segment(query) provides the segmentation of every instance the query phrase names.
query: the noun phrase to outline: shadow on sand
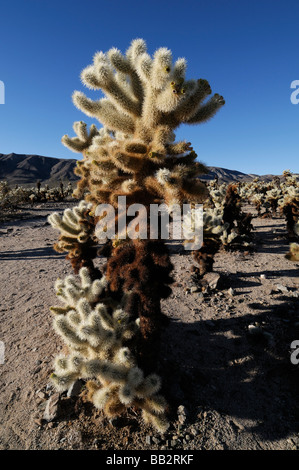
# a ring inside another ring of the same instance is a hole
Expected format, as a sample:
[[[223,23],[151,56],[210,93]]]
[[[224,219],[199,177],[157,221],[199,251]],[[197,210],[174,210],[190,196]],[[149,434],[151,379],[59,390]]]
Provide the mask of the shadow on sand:
[[[262,440],[275,440],[286,437],[291,433],[299,432],[299,404],[298,399],[299,365],[293,365],[290,359],[290,344],[299,337],[298,319],[299,299],[294,300],[270,307],[263,306],[261,313],[226,319],[201,320],[188,324],[178,321],[171,321],[168,327],[163,330],[161,346],[161,375],[165,377],[165,395],[170,397],[175,406],[185,404],[189,410],[196,411],[197,406],[206,407],[228,416],[250,420],[255,423],[249,430],[258,434]],[[257,322],[260,327],[260,333],[255,335],[249,334],[248,325]]]

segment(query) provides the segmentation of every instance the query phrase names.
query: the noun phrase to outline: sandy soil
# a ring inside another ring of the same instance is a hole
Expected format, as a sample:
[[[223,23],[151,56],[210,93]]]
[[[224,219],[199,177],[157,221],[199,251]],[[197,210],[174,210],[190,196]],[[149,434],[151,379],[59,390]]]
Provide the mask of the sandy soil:
[[[51,423],[43,420],[45,407],[55,392],[49,384],[53,358],[62,347],[62,343],[52,329],[52,317],[48,307],[57,303],[53,287],[56,279],[70,273],[70,267],[63,255],[55,253],[52,247],[59,234],[46,222],[46,216],[55,210],[63,211],[66,203],[48,204],[27,210],[27,218],[21,220],[17,218],[2,223],[0,227],[0,248],[1,270],[0,340],[5,343],[5,363],[0,365],[0,449],[152,449],[299,449],[298,367],[290,362],[290,346],[292,341],[299,340],[298,263],[289,262],[284,256],[288,250],[283,219],[254,219],[254,252],[219,252],[213,270],[221,274],[222,283],[218,289],[210,293],[194,292],[190,267],[192,263],[190,255],[174,242],[169,243],[176,281],[172,296],[163,303],[163,310],[171,320],[163,331],[160,370],[164,375],[165,393],[172,405],[173,420],[169,431],[163,437],[141,422],[139,415],[131,411],[123,418],[110,421],[79,396],[69,397],[60,395],[57,415]],[[99,259],[100,266],[106,260]]]

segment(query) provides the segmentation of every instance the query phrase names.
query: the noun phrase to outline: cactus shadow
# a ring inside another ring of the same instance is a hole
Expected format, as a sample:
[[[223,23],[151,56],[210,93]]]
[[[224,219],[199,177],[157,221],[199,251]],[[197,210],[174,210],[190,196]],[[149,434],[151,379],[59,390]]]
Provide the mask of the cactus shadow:
[[[176,254],[183,255],[190,255],[190,250],[186,250],[184,247],[183,242],[183,240],[179,241],[180,240],[168,240],[166,244],[169,251],[170,255]]]
[[[242,273],[233,274],[230,276],[234,276],[239,278],[246,277],[259,277],[261,273],[265,275],[267,279],[271,278],[290,277],[297,277],[298,275],[298,268],[292,268],[294,269],[290,269],[272,270],[262,269],[261,271],[257,271]]]
[[[174,408],[183,403],[196,416],[196,407],[205,407],[216,411],[221,414],[241,419],[246,430],[257,435],[264,440],[277,440],[299,431],[298,379],[299,371],[298,366],[293,365],[290,360],[290,343],[299,336],[299,328],[295,333],[293,325],[296,318],[296,310],[290,308],[290,304],[286,302],[274,307],[264,307],[261,313],[248,314],[241,317],[206,320],[200,320],[188,324],[181,321],[171,321],[169,327],[162,332],[162,359],[160,367],[165,383],[165,394]],[[259,333],[254,335],[249,333],[248,325],[258,322],[261,326]],[[285,323],[286,318],[290,321]]]
[[[32,260],[37,258],[42,259],[48,259],[50,258],[61,259],[65,258],[66,255],[55,252],[51,246],[47,247],[34,248],[30,249],[18,250],[2,251],[0,254],[0,259],[7,260]]]

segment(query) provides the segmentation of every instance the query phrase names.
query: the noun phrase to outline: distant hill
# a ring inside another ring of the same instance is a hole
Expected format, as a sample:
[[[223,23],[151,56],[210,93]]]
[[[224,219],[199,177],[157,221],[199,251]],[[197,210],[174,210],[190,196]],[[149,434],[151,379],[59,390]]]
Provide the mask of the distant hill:
[[[74,168],[76,163],[76,159],[62,159],[50,157],[46,157],[37,155],[23,155],[13,153],[6,155],[0,153],[0,180],[7,180],[8,184],[33,185],[39,180],[44,184],[55,185],[61,181],[66,182],[79,180],[78,178],[74,173]]]
[[[236,170],[231,170],[223,168],[211,166],[208,166],[209,171],[210,170],[208,174],[206,175],[201,176],[200,179],[205,180],[212,180],[218,177],[219,182],[222,183],[227,183],[236,181],[249,181],[259,176],[260,175],[252,174],[246,174]]]
[[[77,159],[64,159],[34,155],[23,155],[12,153],[7,155],[0,154],[0,181],[6,179],[11,186],[15,184],[26,185],[35,185],[38,179],[43,184],[55,185],[61,181],[66,182],[73,182],[79,179],[74,173],[74,169]],[[236,181],[249,181],[259,176],[255,174],[246,174],[236,170],[232,170],[211,166],[209,166],[210,173],[201,177],[202,180],[211,180],[218,176],[219,183],[227,183]],[[271,174],[260,176],[264,181],[269,181],[275,176]]]

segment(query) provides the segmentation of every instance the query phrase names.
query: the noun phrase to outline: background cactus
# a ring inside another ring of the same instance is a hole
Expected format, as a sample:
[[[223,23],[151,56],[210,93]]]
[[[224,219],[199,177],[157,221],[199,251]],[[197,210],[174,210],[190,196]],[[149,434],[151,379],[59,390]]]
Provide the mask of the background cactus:
[[[209,198],[204,205],[203,220],[203,240],[201,248],[193,251],[192,253],[197,265],[192,267],[194,273],[193,278],[200,283],[204,275],[213,270],[214,257],[221,247],[225,249],[230,249],[250,246],[252,225],[251,226],[252,215],[249,213],[243,213],[241,209],[241,197],[238,191],[238,186],[231,184],[227,186],[224,184],[218,187],[215,181],[208,185],[209,191]],[[184,222],[186,226],[186,233],[188,226],[194,226],[196,215],[195,210],[191,210]],[[191,240],[198,245],[199,241]]]

